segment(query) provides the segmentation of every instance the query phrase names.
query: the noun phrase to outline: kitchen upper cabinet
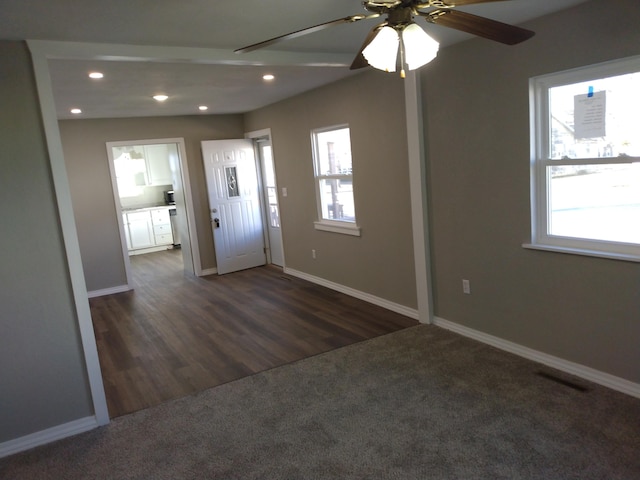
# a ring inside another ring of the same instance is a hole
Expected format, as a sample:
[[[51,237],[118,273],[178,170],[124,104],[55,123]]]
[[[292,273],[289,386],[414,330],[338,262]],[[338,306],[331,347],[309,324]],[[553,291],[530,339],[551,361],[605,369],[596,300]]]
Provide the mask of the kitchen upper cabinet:
[[[120,196],[130,197],[140,195],[141,187],[150,186],[171,185],[173,181],[169,159],[169,148],[174,145],[158,144],[156,145],[140,145],[134,146],[112,147],[115,170]]]
[[[148,185],[171,185],[173,181],[169,160],[168,144],[159,144],[157,145],[148,145],[144,146],[144,154],[147,166],[148,176]]]

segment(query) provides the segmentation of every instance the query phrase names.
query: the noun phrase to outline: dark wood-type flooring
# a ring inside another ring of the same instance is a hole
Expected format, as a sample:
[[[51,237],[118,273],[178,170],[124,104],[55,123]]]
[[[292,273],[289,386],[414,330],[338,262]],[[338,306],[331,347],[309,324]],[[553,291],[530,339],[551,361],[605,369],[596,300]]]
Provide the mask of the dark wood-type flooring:
[[[417,321],[357,299],[285,274],[276,266],[260,267],[221,276],[194,277],[183,272],[180,250],[161,252],[130,257],[136,286],[133,291],[89,299],[109,411],[111,418],[184,396],[249,375],[337,348],[415,325]]]

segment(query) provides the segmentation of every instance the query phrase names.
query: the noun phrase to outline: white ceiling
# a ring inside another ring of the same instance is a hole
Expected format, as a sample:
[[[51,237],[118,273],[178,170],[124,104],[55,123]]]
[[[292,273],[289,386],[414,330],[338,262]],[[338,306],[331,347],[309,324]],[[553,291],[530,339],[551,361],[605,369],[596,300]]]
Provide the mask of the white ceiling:
[[[173,0],[0,0],[0,38],[11,40],[31,39],[89,43],[173,47],[195,47],[223,52],[225,58],[194,62],[172,61],[170,53],[163,61],[142,62],[129,58],[116,58],[103,52],[50,60],[51,76],[59,118],[72,118],[69,109],[76,106],[83,109],[82,118],[199,114],[197,105],[209,105],[208,113],[240,113],[252,110],[353,74],[347,66],[376,20],[345,24],[288,41],[248,54],[238,55],[230,53],[235,49],[309,26],[364,12],[360,0],[295,1],[291,0],[184,0],[180,2]],[[577,4],[587,0],[510,0],[469,6],[459,9],[515,25]],[[473,37],[453,30],[424,23],[425,29],[444,46]],[[302,66],[320,53],[333,54],[340,66]],[[89,70],[101,70],[106,76],[101,81],[91,81],[86,77]],[[171,96],[167,102],[159,104],[149,98],[160,91]],[[260,76],[270,72],[277,77],[273,82],[265,83]],[[283,50],[288,55],[286,63],[273,58]]]

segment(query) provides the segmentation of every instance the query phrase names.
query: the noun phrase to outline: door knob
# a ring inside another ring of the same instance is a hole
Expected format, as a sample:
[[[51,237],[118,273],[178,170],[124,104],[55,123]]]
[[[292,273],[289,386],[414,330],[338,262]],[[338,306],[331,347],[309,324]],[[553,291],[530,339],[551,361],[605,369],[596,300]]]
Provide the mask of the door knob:
[[[213,220],[215,223],[215,228],[220,228],[220,222],[219,218],[214,218]]]

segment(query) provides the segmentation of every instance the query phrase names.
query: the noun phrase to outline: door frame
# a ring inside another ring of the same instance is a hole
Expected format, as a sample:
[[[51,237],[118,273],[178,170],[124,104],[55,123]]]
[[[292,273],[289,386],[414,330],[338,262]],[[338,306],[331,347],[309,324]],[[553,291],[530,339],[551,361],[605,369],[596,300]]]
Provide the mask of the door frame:
[[[184,138],[162,138],[160,139],[151,139],[127,141],[111,141],[106,143],[113,194],[113,199],[116,211],[120,235],[128,289],[133,289],[134,284],[131,269],[131,264],[126,241],[126,236],[121,211],[120,199],[112,151],[112,147],[135,145],[177,144],[179,157],[178,164],[181,186],[184,198],[184,207],[187,221],[188,237],[187,251],[183,250],[182,255],[185,271],[201,276],[202,271],[200,259],[199,247],[195,233],[195,213],[193,205]]]
[[[272,264],[271,253],[271,243],[268,230],[269,220],[267,212],[267,208],[264,191],[263,173],[262,163],[257,143],[259,139],[267,139],[271,146],[274,162],[276,157],[273,145],[270,128],[267,128],[245,133],[245,138],[253,141],[255,153],[256,168],[258,173],[258,185],[263,221],[263,233],[267,256],[267,264]],[[283,255],[283,263],[282,268],[284,269],[286,265],[286,260],[283,246],[282,245]],[[278,188],[277,177],[274,170],[274,175],[276,183],[276,189]],[[282,216],[280,216],[280,227],[282,233]]]

